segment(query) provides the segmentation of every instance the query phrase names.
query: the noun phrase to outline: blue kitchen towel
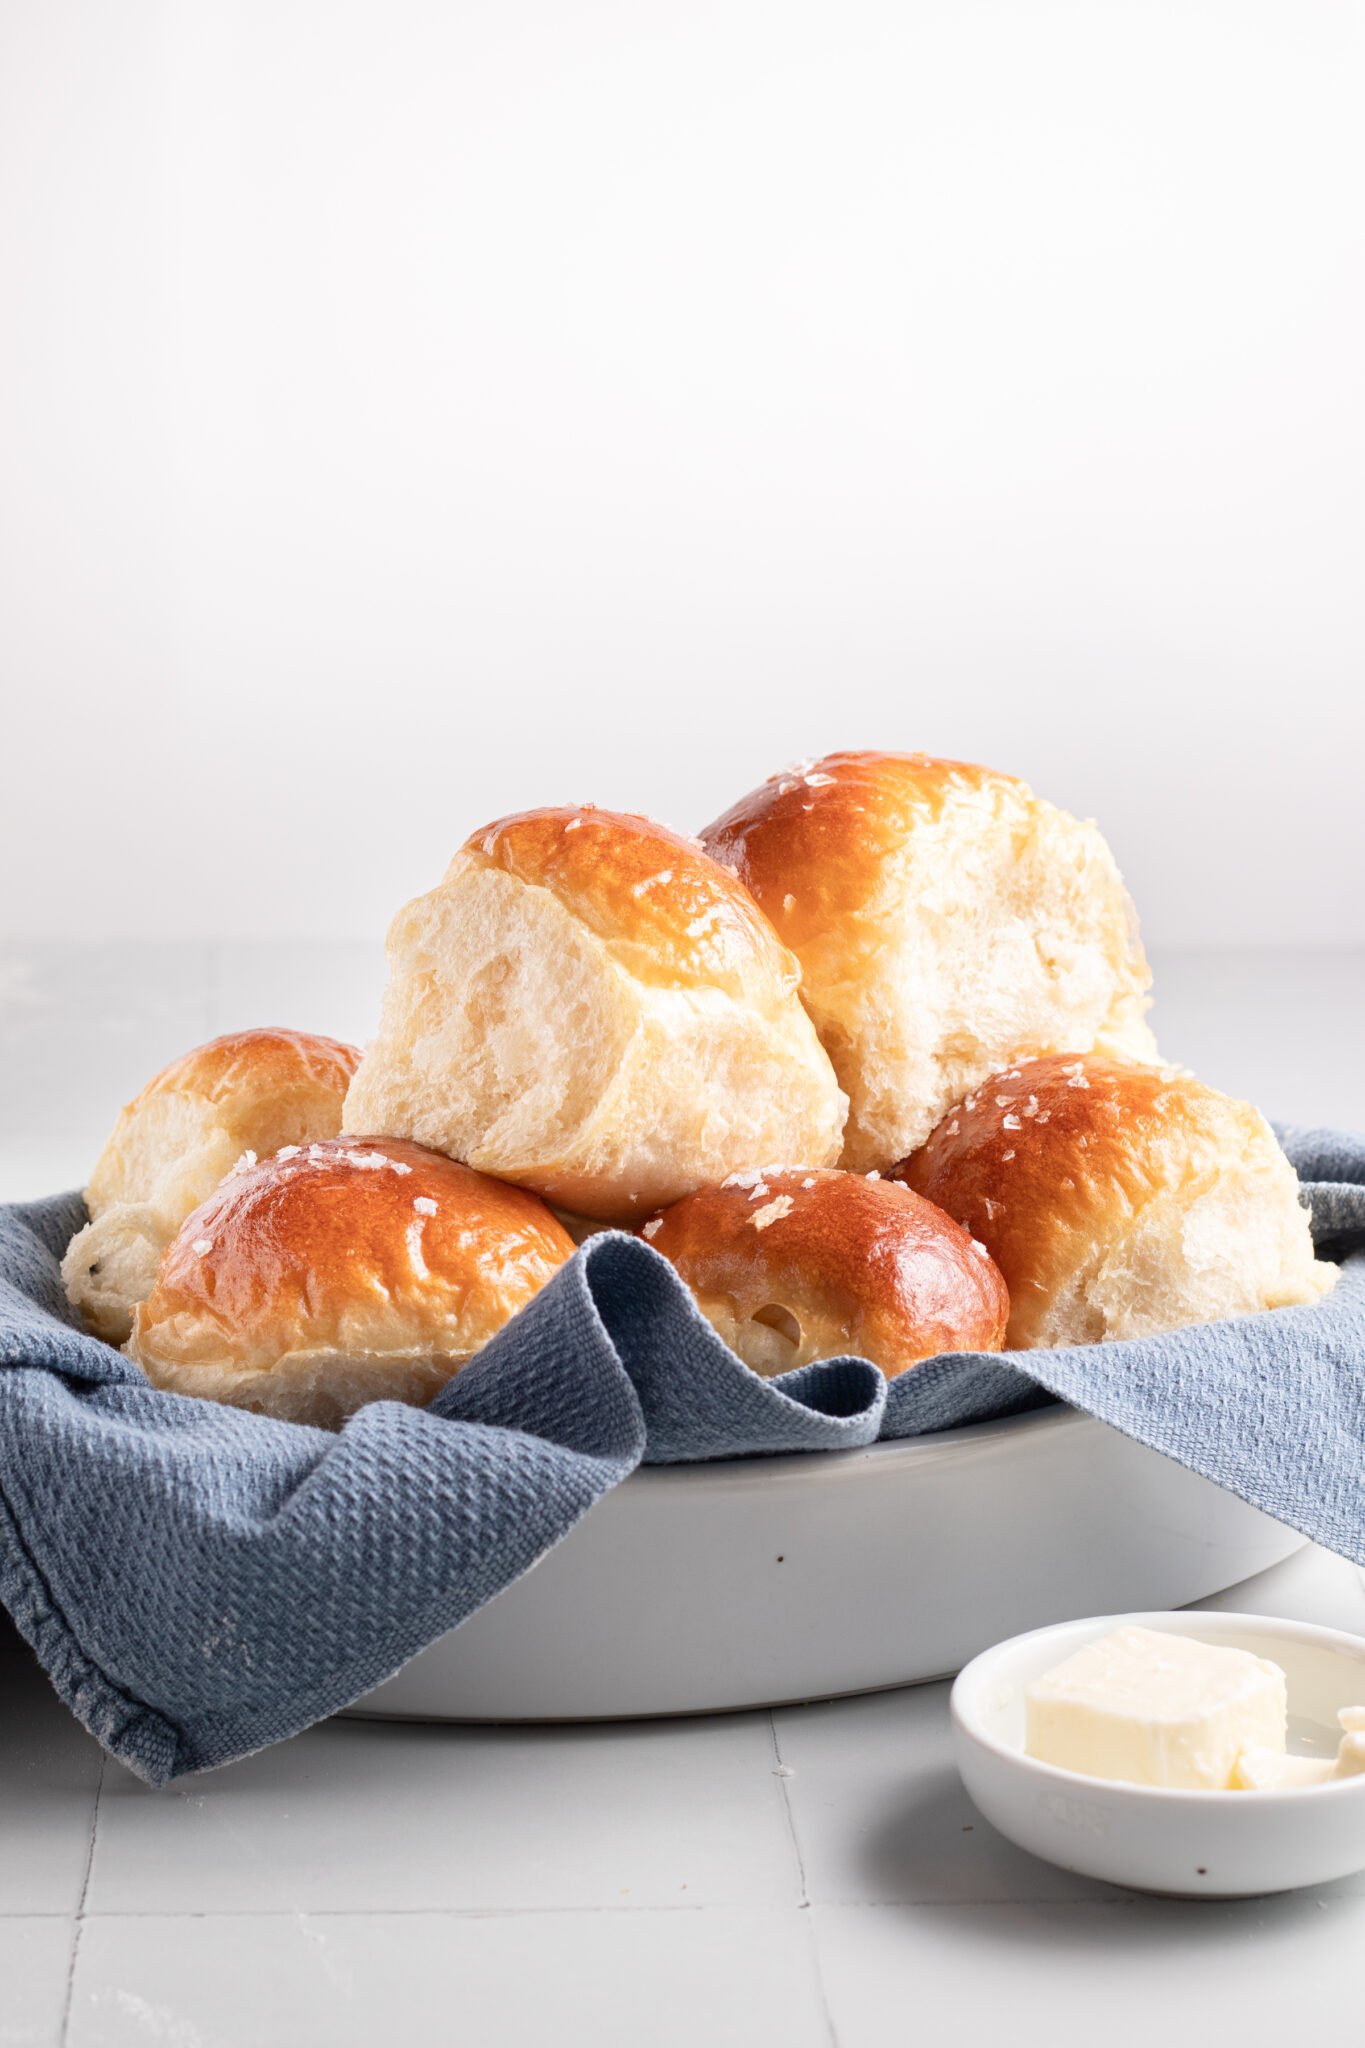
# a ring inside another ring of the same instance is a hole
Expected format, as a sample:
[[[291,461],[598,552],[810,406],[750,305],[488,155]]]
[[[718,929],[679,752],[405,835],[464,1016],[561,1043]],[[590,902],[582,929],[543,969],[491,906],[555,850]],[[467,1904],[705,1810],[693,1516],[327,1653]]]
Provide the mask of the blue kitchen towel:
[[[126,1358],[78,1329],[59,1282],[58,1259],[85,1214],[76,1195],[0,1209],[0,1595],[65,1700],[108,1750],[153,1784],[230,1760],[287,1736],[354,1700],[517,1578],[639,1463],[843,1448],[962,1425],[1064,1398],[1340,1552],[1365,1563],[1365,1139],[1318,1132],[1283,1134],[1309,1196],[1320,1249],[1343,1262],[1341,1281],[1325,1302],[1133,1342],[1001,1356],[943,1355],[889,1384],[866,1360],[833,1360],[766,1382],[747,1372],[712,1332],[665,1261],[645,1244],[614,1232],[591,1241],[426,1411],[381,1402],[361,1411],[336,1435],[156,1391]]]

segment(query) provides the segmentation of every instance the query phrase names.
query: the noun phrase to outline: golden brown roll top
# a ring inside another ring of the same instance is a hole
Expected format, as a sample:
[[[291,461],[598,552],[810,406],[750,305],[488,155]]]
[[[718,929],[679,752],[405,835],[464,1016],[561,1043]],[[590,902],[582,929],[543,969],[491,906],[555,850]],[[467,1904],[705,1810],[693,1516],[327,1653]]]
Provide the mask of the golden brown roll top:
[[[1097,829],[1038,799],[1023,782],[983,768],[919,755],[837,753],[770,779],[709,826],[701,836],[708,851],[742,881],[801,963],[803,997],[851,1103],[842,1163],[855,1169],[886,1168],[925,1139],[946,1108],[990,1072],[1024,1057],[1072,1046],[1156,1057],[1143,1014],[1150,977],[1137,936],[1136,918],[1111,855]]]
[[[1236,1314],[1315,1300],[1333,1284],[1335,1268],[1316,1261],[1296,1178],[1261,1113],[1179,1072],[1089,1055],[1054,1055],[991,1076],[943,1119],[926,1144],[896,1170],[905,1183],[944,1208],[988,1247],[1010,1288],[1010,1347],[1081,1343],[1139,1336]]]
[[[203,1201],[245,1152],[266,1156],[282,1146],[335,1135],[341,1128],[342,1104],[360,1056],[355,1048],[327,1037],[279,1028],[261,1028],[226,1034],[194,1049],[163,1070],[121,1111],[85,1192],[91,1223],[74,1238],[62,1266],[68,1296],[97,1335],[120,1344],[128,1335],[133,1307],[149,1293],[162,1252],[189,1211]]]
[[[690,1195],[646,1223],[641,1234],[673,1264],[722,1338],[755,1371],[768,1377],[820,1359],[851,1353],[869,1358],[891,1377],[942,1351],[1001,1349],[1009,1303],[1001,1276],[981,1246],[939,1209],[896,1183],[834,1171],[797,1168],[764,1170]]]
[[[539,1199],[402,1140],[347,1137],[285,1150],[234,1175],[188,1219],[164,1257],[154,1290],[136,1310],[128,1353],[161,1389],[230,1403],[281,1418],[336,1426],[363,1403],[384,1398],[422,1405],[516,1313],[572,1254],[574,1244]]]
[[[749,792],[702,832],[702,844],[744,882],[786,943],[795,949],[821,937],[842,921],[868,911],[887,893],[889,876],[917,834],[941,828],[946,813],[970,804],[983,820],[990,816],[1002,786],[1025,787],[987,768],[920,755],[854,751],[832,753],[817,761],[794,764]],[[803,885],[798,892],[788,878],[798,873]],[[852,935],[854,944],[869,935],[859,930]]]
[[[644,817],[583,807],[544,808],[510,817],[472,834],[452,865],[481,861],[526,885],[547,890],[578,921],[602,940],[637,980],[662,987],[720,989],[739,1001],[747,997],[747,981],[760,971],[759,1001],[795,990],[800,969],[748,892],[693,842]]]
[[[585,807],[528,812],[477,832],[453,859],[441,884],[400,912],[388,936],[389,979],[378,1033],[353,1082],[345,1110],[347,1126],[390,1130],[537,1191],[579,1217],[631,1221],[700,1184],[775,1156],[835,1159],[846,1104],[796,992],[798,967],[743,888],[692,843],[648,820]]]

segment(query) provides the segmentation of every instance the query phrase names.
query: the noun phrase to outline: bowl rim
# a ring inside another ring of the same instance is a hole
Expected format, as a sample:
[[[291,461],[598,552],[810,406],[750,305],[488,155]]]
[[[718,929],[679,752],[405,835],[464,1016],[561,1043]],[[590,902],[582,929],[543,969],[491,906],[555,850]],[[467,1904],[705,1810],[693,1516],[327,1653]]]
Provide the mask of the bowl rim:
[[[704,1477],[717,1486],[748,1484],[760,1473],[766,1486],[795,1476],[849,1471],[853,1466],[872,1460],[888,1464],[926,1464],[1010,1441],[1020,1435],[1080,1427],[1090,1430],[1107,1430],[1110,1426],[1086,1411],[1058,1399],[1016,1413],[907,1437],[877,1438],[868,1444],[767,1453],[756,1452],[637,1466],[622,1484],[631,1486],[697,1483]]]
[[[1276,1634],[1336,1653],[1362,1667],[1362,1701],[1365,1705],[1365,1636],[1319,1624],[1236,1610],[1183,1609],[1093,1616],[1049,1624],[1000,1641],[969,1661],[954,1680],[949,1701],[951,1725],[957,1740],[983,1750],[1019,1774],[1090,1796],[1148,1805],[1172,1802],[1184,1807],[1221,1810],[1228,1813],[1261,1811],[1312,1795],[1365,1799],[1365,1774],[1320,1784],[1239,1790],[1230,1798],[1228,1789],[1149,1786],[1082,1773],[1035,1758],[991,1735],[970,1707],[972,1692],[990,1676],[989,1666],[1041,1638],[1077,1635],[1087,1639],[1120,1626],[1168,1627],[1172,1632],[1198,1637],[1201,1627],[1209,1622],[1255,1633]]]

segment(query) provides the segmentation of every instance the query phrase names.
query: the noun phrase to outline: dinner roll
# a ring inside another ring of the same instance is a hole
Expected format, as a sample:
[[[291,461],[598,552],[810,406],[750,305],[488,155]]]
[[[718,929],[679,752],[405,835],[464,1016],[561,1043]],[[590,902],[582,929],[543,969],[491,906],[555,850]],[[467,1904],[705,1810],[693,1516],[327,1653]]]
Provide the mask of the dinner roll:
[[[383,1399],[423,1405],[532,1297],[573,1253],[572,1242],[537,1197],[477,1174],[421,1147],[387,1138],[343,1138],[284,1150],[231,1176],[185,1223],[167,1252],[151,1295],[136,1310],[127,1352],[162,1390],[220,1401],[274,1417],[335,1427],[366,1402]]]
[[[802,995],[851,1102],[842,1163],[854,1169],[886,1168],[924,1141],[947,1107],[987,1074],[1022,1057],[1073,1047],[1155,1059],[1155,1046],[1143,1016],[1150,977],[1139,943],[1135,915],[1110,852],[1097,829],[1040,800],[1020,781],[985,769],[912,754],[838,753],[768,780],[704,831],[705,848],[744,882],[802,964]]]
[[[1296,1176],[1259,1111],[1179,1072],[1094,1056],[1055,1055],[991,1076],[940,1124],[927,1143],[897,1170],[908,1185],[946,1209],[989,1248],[1010,1289],[1010,1347],[1076,1344],[1140,1336],[1243,1313],[1315,1300],[1332,1286],[1337,1269],[1316,1259]]]
[[[162,1253],[186,1216],[203,1201],[245,1152],[264,1156],[285,1145],[331,1136],[341,1129],[343,1101],[360,1052],[331,1038],[276,1027],[227,1034],[189,1052],[161,1072],[121,1111],[84,1195],[91,1222],[72,1239],[61,1269],[69,1298],[96,1335],[120,1345],[129,1335],[133,1307],[151,1291]]]
[[[524,1184],[581,1218],[633,1220],[707,1181],[778,1156],[833,1162],[839,1147],[846,1102],[796,993],[798,968],[746,891],[688,841],[649,820],[586,807],[529,811],[481,830],[455,855],[440,885],[399,912],[388,937],[390,973],[377,1040],[367,1051],[347,1097],[346,1127],[392,1130],[485,1171]]]
[[[768,1377],[823,1358],[853,1353],[872,1360],[889,1378],[942,1351],[998,1351],[1003,1343],[1009,1303],[1002,1278],[983,1248],[939,1209],[897,1183],[835,1171],[795,1168],[749,1173],[690,1195],[645,1224],[640,1234],[671,1261],[722,1338],[753,1371]]]

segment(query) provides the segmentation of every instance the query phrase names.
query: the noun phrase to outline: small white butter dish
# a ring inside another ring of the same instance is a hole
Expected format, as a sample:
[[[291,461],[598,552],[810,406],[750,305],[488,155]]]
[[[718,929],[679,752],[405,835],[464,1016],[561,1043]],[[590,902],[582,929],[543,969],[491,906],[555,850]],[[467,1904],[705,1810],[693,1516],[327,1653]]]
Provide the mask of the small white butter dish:
[[[951,1711],[957,1760],[968,1792],[984,1817],[1012,1842],[1047,1861],[1092,1877],[1148,1892],[1216,1898],[1263,1894],[1321,1884],[1365,1868],[1365,1774],[1307,1787],[1253,1791],[1171,1789],[1097,1779],[1025,1754],[1025,1688],[1088,1644],[1123,1626],[1135,1626],[1245,1650],[1282,1666],[1287,1678],[1290,1751],[1316,1757],[1334,1757],[1341,1734],[1338,1711],[1365,1703],[1365,1638],[1304,1623],[1220,1612],[1172,1612],[1099,1617],[1043,1628],[1001,1643],[968,1663],[953,1685]]]

